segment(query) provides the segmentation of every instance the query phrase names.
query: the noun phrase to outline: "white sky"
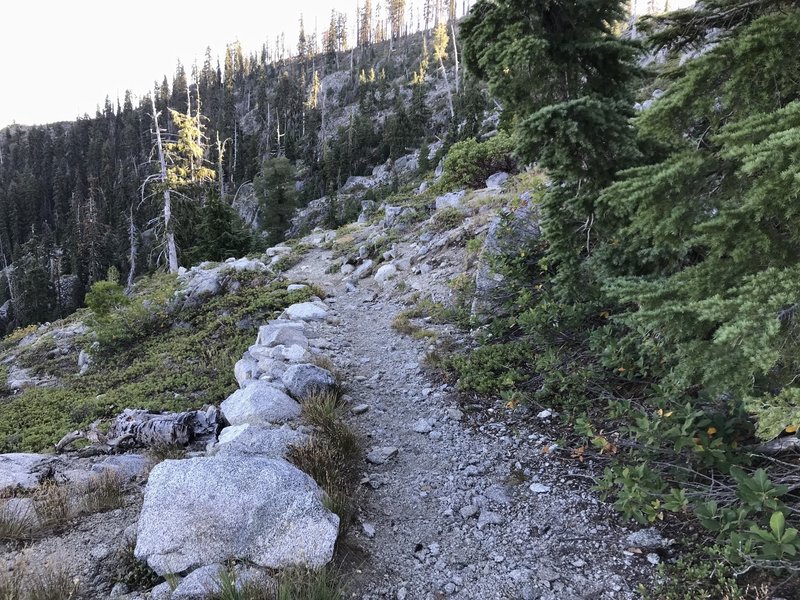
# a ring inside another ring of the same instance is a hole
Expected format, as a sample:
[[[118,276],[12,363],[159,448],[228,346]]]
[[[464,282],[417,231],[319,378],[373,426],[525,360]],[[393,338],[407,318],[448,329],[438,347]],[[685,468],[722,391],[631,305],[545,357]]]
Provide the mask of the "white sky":
[[[138,95],[147,91],[166,74],[170,82],[179,58],[188,72],[195,59],[201,66],[206,47],[211,46],[212,55],[222,57],[227,43],[239,40],[246,54],[259,51],[265,41],[273,49],[276,34],[285,31],[287,49],[296,48],[299,17],[302,12],[307,33],[313,32],[315,16],[320,32],[327,27],[332,7],[347,12],[351,28],[357,0],[229,0],[180,2],[173,0],[136,0],[124,3],[115,0],[1,0],[0,10],[0,128],[12,123],[35,124],[74,119],[86,113],[93,116],[98,105],[102,106],[107,95],[116,103],[128,88]]]

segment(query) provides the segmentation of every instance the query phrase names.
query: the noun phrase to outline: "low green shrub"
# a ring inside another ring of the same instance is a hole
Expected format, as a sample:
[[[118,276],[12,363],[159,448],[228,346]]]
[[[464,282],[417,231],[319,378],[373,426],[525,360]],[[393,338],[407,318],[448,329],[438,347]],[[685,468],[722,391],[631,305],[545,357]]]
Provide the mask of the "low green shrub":
[[[445,158],[443,175],[436,187],[440,190],[450,190],[462,187],[480,188],[484,186],[487,178],[493,174],[500,171],[513,172],[516,168],[516,161],[513,155],[515,147],[513,140],[509,135],[502,132],[485,142],[479,142],[474,139],[464,140],[453,145]]]
[[[125,326],[118,330],[115,323],[107,330],[106,345],[101,344],[91,370],[83,376],[67,375],[59,388],[30,388],[0,403],[0,452],[39,451],[49,448],[68,431],[84,428],[97,419],[112,417],[125,408],[182,411],[220,402],[237,387],[233,374],[233,366],[252,342],[258,325],[278,315],[289,304],[306,300],[312,291],[305,289],[287,293],[285,282],[270,282],[256,278],[247,279],[239,290],[211,298],[199,306],[179,310],[170,306],[174,291],[174,277],[159,276],[145,279],[137,284],[130,306],[120,309],[127,314]],[[149,326],[136,326],[129,318],[132,305],[144,308],[150,316]]]
[[[436,233],[452,230],[459,226],[465,219],[464,213],[456,207],[446,207],[434,213],[431,222],[430,229]]]

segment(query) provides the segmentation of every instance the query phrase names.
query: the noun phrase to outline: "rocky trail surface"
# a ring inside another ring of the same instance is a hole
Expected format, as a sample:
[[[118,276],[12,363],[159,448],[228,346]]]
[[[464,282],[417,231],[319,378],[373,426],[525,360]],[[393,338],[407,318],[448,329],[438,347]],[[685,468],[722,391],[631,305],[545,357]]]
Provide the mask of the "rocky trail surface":
[[[471,405],[450,386],[437,381],[425,370],[424,359],[429,343],[399,334],[390,324],[403,307],[396,294],[371,278],[356,282],[326,273],[332,255],[326,250],[313,250],[287,276],[324,285],[332,295],[326,300],[334,317],[320,326],[322,335],[332,343],[331,353],[344,377],[351,404],[349,422],[363,438],[365,450],[358,520],[345,550],[353,597],[412,599],[458,598],[469,599],[617,599],[637,597],[636,586],[649,578],[666,543],[654,529],[633,533],[621,526],[614,512],[590,490],[591,478],[578,466],[571,468],[546,450],[553,447],[556,431],[547,436],[547,416],[527,418],[540,424],[534,432],[525,422],[513,422],[502,408]]]

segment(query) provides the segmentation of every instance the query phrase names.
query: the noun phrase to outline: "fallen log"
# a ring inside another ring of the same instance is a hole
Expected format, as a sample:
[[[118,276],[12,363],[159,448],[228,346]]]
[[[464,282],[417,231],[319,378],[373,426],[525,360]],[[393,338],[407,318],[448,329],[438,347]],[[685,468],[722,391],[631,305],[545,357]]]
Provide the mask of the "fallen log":
[[[219,410],[215,407],[208,407],[204,409],[177,413],[156,413],[145,410],[125,409],[112,423],[106,435],[99,430],[100,421],[92,424],[89,429],[72,431],[64,436],[55,446],[56,453],[61,453],[79,440],[87,440],[92,442],[92,446],[81,451],[102,454],[108,454],[130,447],[151,447],[177,445],[185,446],[195,440],[215,435],[219,424]]]

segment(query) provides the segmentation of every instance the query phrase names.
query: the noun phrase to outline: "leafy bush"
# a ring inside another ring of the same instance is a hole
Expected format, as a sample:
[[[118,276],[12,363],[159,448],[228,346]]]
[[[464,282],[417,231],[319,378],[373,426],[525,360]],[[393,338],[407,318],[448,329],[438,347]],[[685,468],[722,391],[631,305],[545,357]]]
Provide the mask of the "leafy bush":
[[[245,279],[239,291],[211,298],[200,306],[178,310],[168,309],[174,288],[174,277],[160,275],[142,280],[137,286],[130,305],[112,313],[113,318],[101,338],[107,342],[96,353],[92,369],[83,376],[66,375],[60,388],[31,388],[0,403],[0,452],[39,451],[50,447],[68,431],[84,428],[96,419],[114,416],[125,407],[159,410],[181,411],[219,402],[237,388],[232,367],[252,342],[257,325],[276,316],[289,304],[307,299],[311,292],[307,289],[287,293],[285,282],[268,283],[261,279]],[[143,321],[137,326],[132,317],[139,310],[146,311],[149,321]]]
[[[459,226],[464,221],[465,217],[464,213],[456,207],[447,207],[435,212],[432,218],[430,229],[435,232],[441,232],[451,230]]]
[[[513,172],[516,168],[516,161],[513,155],[515,146],[511,137],[504,133],[500,133],[494,137],[482,143],[472,139],[459,142],[451,147],[445,159],[443,175],[437,186],[439,190],[450,190],[462,187],[480,188],[484,186],[487,178],[493,174],[500,171]]]

